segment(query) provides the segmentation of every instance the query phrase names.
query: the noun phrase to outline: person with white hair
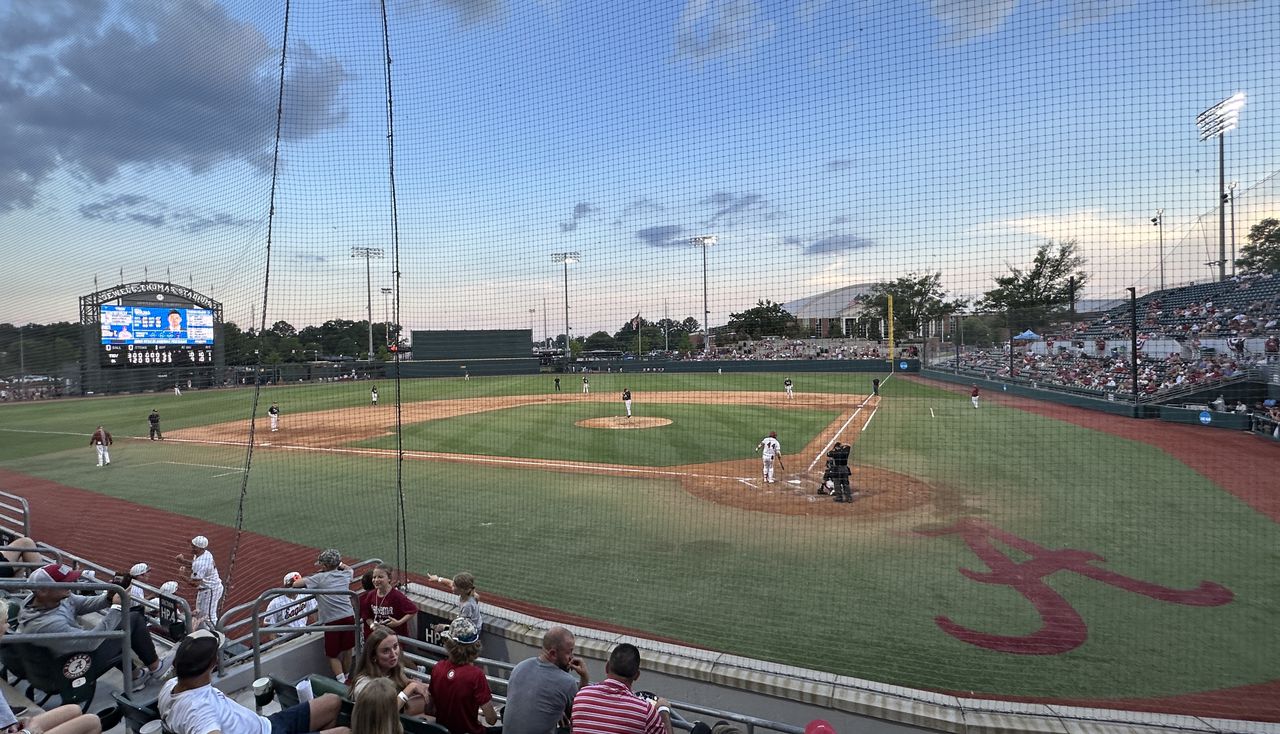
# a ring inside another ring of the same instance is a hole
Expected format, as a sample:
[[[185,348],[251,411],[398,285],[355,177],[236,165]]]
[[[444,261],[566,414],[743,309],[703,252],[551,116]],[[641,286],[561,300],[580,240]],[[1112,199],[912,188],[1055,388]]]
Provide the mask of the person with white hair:
[[[207,625],[211,627],[217,624],[219,603],[224,593],[224,588],[212,552],[208,551],[209,541],[207,537],[200,535],[191,539],[192,556],[189,558],[181,553],[176,556],[183,579],[188,585],[196,589],[196,601],[192,625],[198,629]]]

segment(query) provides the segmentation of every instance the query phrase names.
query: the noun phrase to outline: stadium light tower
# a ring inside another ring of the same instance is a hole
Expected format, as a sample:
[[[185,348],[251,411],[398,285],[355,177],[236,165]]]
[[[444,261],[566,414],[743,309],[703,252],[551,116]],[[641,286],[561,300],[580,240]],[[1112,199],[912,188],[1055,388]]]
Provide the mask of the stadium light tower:
[[[389,346],[391,344],[389,328],[390,324],[389,315],[389,297],[393,292],[393,288],[389,287],[380,287],[381,292],[384,297],[384,328],[386,341]]]
[[[1238,92],[1232,96],[1216,104],[1199,115],[1195,120],[1200,132],[1200,142],[1216,136],[1219,142],[1219,194],[1218,201],[1220,226],[1218,271],[1219,281],[1226,280],[1226,233],[1225,210],[1228,196],[1225,178],[1225,134],[1238,126],[1239,117],[1246,100],[1245,92]]]
[[[1160,277],[1160,289],[1162,292],[1165,288],[1165,265],[1163,239],[1163,216],[1164,208],[1157,209],[1156,216],[1151,219],[1152,224],[1159,228],[1159,255]]]
[[[366,263],[367,307],[368,331],[368,360],[373,361],[373,337],[371,283],[371,268],[370,263],[371,259],[380,259],[384,257],[384,252],[383,248],[363,247],[351,247],[350,253],[352,258],[364,258]]]
[[[569,365],[570,350],[569,305],[567,270],[569,264],[575,264],[581,261],[581,254],[578,252],[563,252],[561,253],[552,253],[552,258],[554,262],[563,264],[564,270],[565,323],[565,365]]]
[[[704,356],[709,356],[710,337],[709,332],[709,312],[707,290],[707,276],[706,253],[708,248],[717,244],[719,238],[715,235],[703,235],[690,238],[690,242],[693,246],[698,247],[702,250],[703,280],[704,289]]]

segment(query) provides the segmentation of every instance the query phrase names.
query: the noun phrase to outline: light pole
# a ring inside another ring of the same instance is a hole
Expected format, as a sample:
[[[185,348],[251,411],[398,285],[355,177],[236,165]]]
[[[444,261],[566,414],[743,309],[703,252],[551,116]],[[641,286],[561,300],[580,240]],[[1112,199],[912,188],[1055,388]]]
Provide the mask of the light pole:
[[[1235,201],[1234,192],[1238,185],[1238,182],[1234,181],[1228,185],[1228,195],[1231,208],[1231,250],[1232,276],[1234,277],[1236,273],[1235,265],[1236,259],[1236,230],[1234,212],[1234,207]]]
[[[707,290],[707,276],[706,253],[708,248],[717,244],[719,238],[715,235],[703,235],[690,238],[690,242],[693,246],[698,247],[702,250],[703,280],[704,289],[704,356],[709,356],[710,337],[709,332],[709,312]]]
[[[368,337],[368,360],[373,361],[373,338],[372,315],[371,279],[371,268],[370,263],[371,259],[382,259],[385,251],[381,248],[365,247],[351,247],[350,252],[352,258],[362,258],[366,260],[367,309]]]
[[[530,308],[528,310],[530,317],[531,345],[536,344],[536,340],[534,339],[535,321],[536,308]]]
[[[389,346],[391,343],[390,337],[389,302],[389,297],[393,292],[393,288],[389,287],[381,287],[381,291],[384,297],[384,337]]]
[[[1226,280],[1226,238],[1225,207],[1227,196],[1225,181],[1225,134],[1237,127],[1240,113],[1245,103],[1245,92],[1238,92],[1232,96],[1220,102],[1197,116],[1196,123],[1200,131],[1200,142],[1215,136],[1219,139],[1219,228],[1220,232],[1219,243],[1218,277],[1220,281]]]
[[[564,268],[565,325],[565,347],[564,345],[565,367],[569,365],[570,351],[569,302],[568,291],[567,268],[569,264],[574,264],[581,261],[581,254],[578,252],[563,252],[561,253],[552,253],[553,262],[562,263]]]
[[[1163,243],[1163,216],[1164,208],[1157,209],[1156,216],[1151,219],[1152,224],[1159,228],[1159,255],[1160,277],[1160,289],[1162,292],[1165,288],[1165,265]]]

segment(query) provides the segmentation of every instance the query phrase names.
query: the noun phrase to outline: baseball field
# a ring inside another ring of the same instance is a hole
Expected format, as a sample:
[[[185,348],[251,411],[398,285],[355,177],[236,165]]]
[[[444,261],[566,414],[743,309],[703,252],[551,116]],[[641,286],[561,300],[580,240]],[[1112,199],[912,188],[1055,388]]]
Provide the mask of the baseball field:
[[[483,601],[505,599],[701,647],[899,685],[989,695],[1279,720],[1280,592],[1274,570],[1280,562],[1280,506],[1270,490],[1279,464],[1273,447],[1227,431],[1120,418],[986,394],[975,411],[966,392],[894,374],[874,397],[869,374],[592,374],[590,396],[573,377],[556,393],[549,376],[380,382],[381,405],[370,406],[368,381],[309,385],[60,401],[0,406],[0,489],[27,496],[51,543],[124,563],[163,537],[178,550],[194,528],[233,526],[242,509],[244,531],[308,548],[339,547],[348,558],[394,557],[401,501],[407,522],[408,571],[419,573],[475,572]],[[856,502],[839,506],[816,492],[830,441],[852,443]],[[232,600],[250,599],[284,570],[279,557],[239,555]],[[776,430],[785,453],[777,484],[763,484],[757,443]],[[112,466],[98,469],[87,437],[99,423],[115,435]],[[148,442],[146,416],[159,410],[166,440]],[[281,430],[269,432],[265,410],[274,401],[281,405]],[[623,417],[622,389],[635,394],[633,418]],[[255,411],[253,459],[245,475],[250,420]],[[787,376],[797,381],[794,401],[781,392]],[[150,541],[132,548],[119,538],[146,535]]]

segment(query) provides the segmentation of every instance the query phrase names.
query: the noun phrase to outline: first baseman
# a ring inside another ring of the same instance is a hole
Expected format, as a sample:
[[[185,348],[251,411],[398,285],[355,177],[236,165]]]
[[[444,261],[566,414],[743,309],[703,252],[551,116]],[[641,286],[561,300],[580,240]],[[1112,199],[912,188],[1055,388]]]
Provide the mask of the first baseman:
[[[781,450],[776,431],[771,431],[758,445],[756,450],[762,452],[763,470],[763,475],[765,483],[775,483],[773,470],[775,459],[780,458]]]

